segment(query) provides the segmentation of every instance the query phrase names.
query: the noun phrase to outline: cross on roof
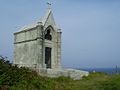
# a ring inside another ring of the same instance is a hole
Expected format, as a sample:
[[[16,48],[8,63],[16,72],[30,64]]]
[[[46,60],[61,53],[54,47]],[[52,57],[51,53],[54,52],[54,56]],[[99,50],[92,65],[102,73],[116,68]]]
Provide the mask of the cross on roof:
[[[51,4],[49,0],[47,3],[49,10],[51,8]]]

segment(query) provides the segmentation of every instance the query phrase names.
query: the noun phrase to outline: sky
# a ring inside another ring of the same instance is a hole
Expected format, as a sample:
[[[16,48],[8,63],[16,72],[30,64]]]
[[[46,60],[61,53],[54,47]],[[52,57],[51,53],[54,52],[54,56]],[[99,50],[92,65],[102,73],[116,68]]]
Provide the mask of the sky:
[[[61,27],[62,31],[62,63],[63,67],[80,68],[105,68],[114,67],[116,66],[120,67],[120,0],[51,0],[53,13],[56,23]],[[14,41],[14,37],[13,33],[18,31],[24,26],[32,23],[35,21],[39,20],[45,13],[47,9],[47,3],[46,5],[47,0],[0,0],[0,55],[5,56],[7,56],[12,62],[13,58],[14,47],[13,43]]]

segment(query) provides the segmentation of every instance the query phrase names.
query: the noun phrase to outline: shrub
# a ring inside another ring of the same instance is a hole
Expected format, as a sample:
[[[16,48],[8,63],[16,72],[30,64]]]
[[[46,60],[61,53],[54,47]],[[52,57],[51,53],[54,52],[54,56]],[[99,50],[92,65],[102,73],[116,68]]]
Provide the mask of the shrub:
[[[78,80],[74,80],[70,78],[63,77],[55,78],[42,77],[37,74],[37,72],[36,72],[24,67],[19,68],[16,66],[14,66],[7,61],[6,60],[5,58],[1,57],[0,58],[0,90],[120,90],[120,75],[110,75],[103,73],[99,72],[93,73],[89,73],[91,74],[87,77],[82,78],[84,79]]]

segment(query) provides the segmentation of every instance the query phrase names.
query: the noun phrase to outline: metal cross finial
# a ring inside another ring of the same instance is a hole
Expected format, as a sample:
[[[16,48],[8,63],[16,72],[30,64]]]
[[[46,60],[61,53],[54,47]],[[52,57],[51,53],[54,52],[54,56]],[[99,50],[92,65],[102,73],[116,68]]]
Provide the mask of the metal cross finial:
[[[51,4],[49,0],[47,3],[48,7],[49,10],[51,8]]]

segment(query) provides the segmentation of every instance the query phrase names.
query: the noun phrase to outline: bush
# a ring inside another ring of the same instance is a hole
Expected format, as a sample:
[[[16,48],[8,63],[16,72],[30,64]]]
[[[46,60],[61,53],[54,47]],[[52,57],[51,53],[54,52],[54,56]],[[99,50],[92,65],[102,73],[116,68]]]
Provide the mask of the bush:
[[[110,75],[103,73],[99,72],[93,73],[89,73],[91,74],[87,77],[82,78],[84,79],[78,80],[74,80],[70,78],[63,77],[55,78],[42,77],[37,74],[38,73],[27,68],[21,67],[23,68],[19,68],[16,66],[14,66],[7,61],[6,60],[5,58],[1,57],[0,58],[0,90],[120,90],[120,75]]]

